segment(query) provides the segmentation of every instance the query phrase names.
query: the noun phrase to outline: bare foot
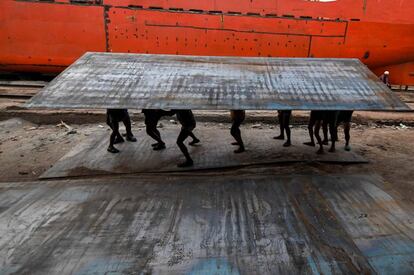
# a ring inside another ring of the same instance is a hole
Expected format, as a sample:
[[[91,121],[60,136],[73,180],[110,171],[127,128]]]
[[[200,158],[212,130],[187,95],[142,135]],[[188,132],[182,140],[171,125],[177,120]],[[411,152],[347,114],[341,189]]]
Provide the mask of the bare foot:
[[[308,146],[315,147],[315,143],[313,142],[304,142],[303,144]]]
[[[195,139],[190,142],[189,143],[190,146],[193,146],[199,143],[201,141],[199,139]]]
[[[156,151],[162,150],[166,148],[165,144],[163,143],[158,143],[158,145],[154,146],[153,145],[153,150]]]
[[[115,144],[123,143],[124,141],[125,140],[121,137],[116,137],[114,141],[114,145]]]
[[[234,153],[237,153],[235,154],[240,153],[241,153],[245,151],[245,148],[243,147],[241,147],[239,148],[235,150],[234,149]]]
[[[132,142],[137,142],[137,140],[132,134],[131,136],[127,136],[126,139],[127,141]]]
[[[281,135],[273,137],[273,139],[282,140],[284,140],[284,135]]]
[[[180,168],[193,166],[193,160],[186,160],[185,162],[177,164],[177,167],[181,167]]]
[[[114,147],[113,146],[109,146],[107,149],[108,152],[113,153],[119,153],[120,151]]]
[[[291,142],[290,141],[286,141],[283,145],[283,147],[287,147],[291,146]]]

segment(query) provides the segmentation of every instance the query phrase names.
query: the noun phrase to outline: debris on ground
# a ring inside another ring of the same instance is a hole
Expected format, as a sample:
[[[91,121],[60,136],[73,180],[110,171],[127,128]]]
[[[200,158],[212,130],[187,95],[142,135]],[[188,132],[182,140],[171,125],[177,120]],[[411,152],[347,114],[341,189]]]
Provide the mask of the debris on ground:
[[[70,126],[61,120],[61,122],[55,126],[58,127],[62,127],[66,128],[67,132],[66,134],[68,135],[72,134],[76,134],[77,132],[74,128]]]
[[[401,129],[407,129],[408,127],[402,123],[399,124],[399,125]]]
[[[29,128],[23,128],[27,131],[37,130],[39,128],[37,127],[31,127]]]

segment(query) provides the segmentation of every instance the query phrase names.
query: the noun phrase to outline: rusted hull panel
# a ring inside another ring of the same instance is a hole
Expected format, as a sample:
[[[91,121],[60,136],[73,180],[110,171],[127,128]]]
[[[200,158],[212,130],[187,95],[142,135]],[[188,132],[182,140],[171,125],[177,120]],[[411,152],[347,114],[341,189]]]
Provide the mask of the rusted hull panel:
[[[66,108],[99,108],[198,109],[221,110],[229,109],[274,110],[292,109],[299,110],[408,110],[409,108],[403,103],[364,65],[358,59],[247,58],[195,56],[87,53],[56,78],[28,103],[27,107]]]
[[[280,176],[257,176],[245,175],[241,178],[227,175],[220,177],[142,177],[138,179],[94,179],[71,181],[0,184],[0,234],[1,274],[185,274],[412,274],[414,270],[411,264],[414,254],[412,214],[407,212],[392,195],[377,187],[381,181],[379,177],[368,175],[343,175],[321,176],[304,175]]]

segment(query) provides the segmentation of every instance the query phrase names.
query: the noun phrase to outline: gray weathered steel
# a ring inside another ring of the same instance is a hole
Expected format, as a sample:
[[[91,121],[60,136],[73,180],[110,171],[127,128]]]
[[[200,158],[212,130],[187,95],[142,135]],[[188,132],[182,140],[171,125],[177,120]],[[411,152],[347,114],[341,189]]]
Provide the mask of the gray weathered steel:
[[[314,162],[331,163],[364,163],[368,161],[358,154],[359,148],[354,146],[352,151],[339,150],[334,154],[315,154],[316,148],[300,144],[309,140],[306,129],[295,129],[292,140],[294,145],[287,150],[280,143],[270,142],[275,134],[275,129],[261,129],[259,134],[255,131],[243,130],[243,138],[249,154],[233,154],[234,146],[230,144],[233,140],[228,129],[210,128],[201,127],[196,129],[195,134],[202,141],[200,146],[190,146],[188,149],[195,163],[193,167],[183,168],[178,168],[176,164],[184,159],[178,147],[174,145],[180,128],[169,129],[168,125],[159,130],[167,147],[160,155],[159,151],[150,150],[153,140],[143,131],[135,133],[138,141],[133,143],[128,142],[116,145],[117,149],[121,150],[122,154],[108,154],[107,150],[108,140],[108,133],[97,130],[92,132],[89,139],[78,144],[69,152],[42,175],[41,178],[73,177],[112,174],[128,174],[154,172],[177,172],[188,170],[220,169],[232,167],[240,167],[254,165],[262,165],[276,163]]]
[[[120,108],[208,109],[212,110],[227,109],[280,110],[285,109],[308,110],[408,110],[409,108],[403,103],[363,64],[357,59],[320,59],[298,58],[252,58],[158,55],[99,53],[86,53],[48,85],[26,105],[30,107],[65,108]]]
[[[0,274],[413,274],[414,245],[412,215],[409,202],[397,201],[394,193],[384,186],[382,179],[374,175],[352,175],[336,174],[331,176],[309,175],[228,175],[216,174],[216,176],[175,176],[124,178],[106,178],[17,183],[0,183]]]

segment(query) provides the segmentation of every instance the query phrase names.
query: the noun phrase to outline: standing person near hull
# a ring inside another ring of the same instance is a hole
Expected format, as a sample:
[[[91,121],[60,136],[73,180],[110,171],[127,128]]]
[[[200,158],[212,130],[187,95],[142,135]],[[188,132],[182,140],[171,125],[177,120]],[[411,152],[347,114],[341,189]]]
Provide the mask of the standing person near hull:
[[[389,71],[386,71],[380,76],[380,80],[386,85],[390,88],[391,88],[390,81],[389,82],[390,77],[389,75]]]

